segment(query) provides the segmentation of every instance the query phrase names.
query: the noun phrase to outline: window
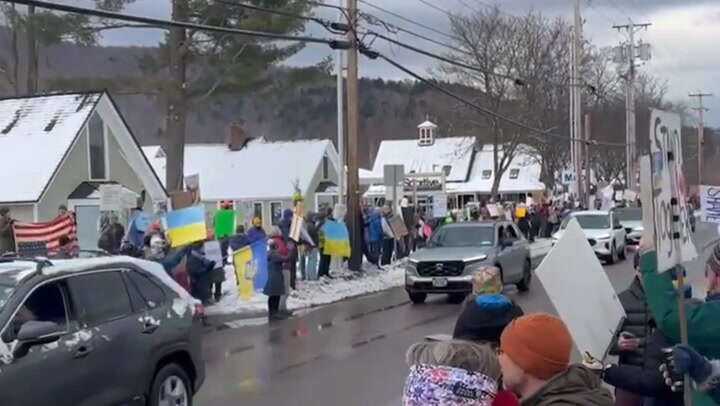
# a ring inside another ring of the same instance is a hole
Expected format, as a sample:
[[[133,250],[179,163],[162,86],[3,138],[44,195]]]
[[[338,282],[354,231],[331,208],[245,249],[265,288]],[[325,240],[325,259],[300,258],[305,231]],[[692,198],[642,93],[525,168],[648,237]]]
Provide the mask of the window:
[[[431,238],[431,242],[435,245],[439,247],[445,246],[450,247],[493,246],[495,228],[487,226],[460,226],[458,227],[440,227]]]
[[[492,170],[483,170],[482,173],[482,179],[490,179],[492,175]]]
[[[421,146],[428,146],[433,144],[432,130],[428,128],[421,128],[420,131],[419,135],[419,140],[418,144]]]
[[[259,202],[257,202],[253,204],[253,216],[258,218],[263,219],[263,203]]]
[[[20,329],[25,323],[29,321],[52,322],[61,327],[59,331],[67,331],[68,322],[65,298],[63,292],[62,286],[60,282],[55,282],[42,285],[33,291],[16,313],[4,332],[2,338],[5,343],[9,343],[15,340]]]
[[[87,326],[93,326],[117,319],[130,314],[132,312],[128,296],[120,271],[102,272],[90,274],[74,276],[68,279],[68,283],[74,307],[79,320]]]
[[[519,169],[510,169],[509,176],[510,179],[518,179],[519,175]]]
[[[90,179],[95,180],[105,180],[107,176],[106,159],[106,151],[104,131],[104,124],[98,113],[93,113],[90,119],[88,126],[89,162],[90,160]]]
[[[279,202],[272,202],[270,203],[271,215],[271,221],[272,225],[278,225],[282,217],[282,204]]]
[[[329,177],[329,160],[327,156],[323,156],[322,163],[322,178],[324,179],[328,179]]]
[[[153,309],[165,302],[166,296],[164,291],[157,283],[150,279],[150,277],[142,273],[135,271],[131,271],[126,273],[133,286],[138,289],[141,295],[149,308]]]

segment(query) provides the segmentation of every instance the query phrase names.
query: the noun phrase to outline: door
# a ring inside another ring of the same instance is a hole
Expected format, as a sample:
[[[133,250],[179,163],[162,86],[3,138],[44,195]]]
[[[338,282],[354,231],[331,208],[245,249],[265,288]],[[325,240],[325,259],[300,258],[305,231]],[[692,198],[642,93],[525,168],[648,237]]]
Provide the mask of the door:
[[[74,209],[76,216],[78,242],[81,250],[98,250],[99,229],[100,209],[99,205],[76,205]]]
[[[67,291],[62,280],[44,284],[35,289],[19,307],[2,334],[2,340],[12,349],[18,345],[17,335],[23,325],[29,321],[50,322],[57,324],[58,339],[41,345],[30,347],[26,354],[18,354],[9,365],[0,364],[0,392],[2,396],[2,404],[13,405],[46,405],[71,406],[84,404],[96,388],[87,385],[87,381],[94,373],[94,368],[102,365],[93,365],[85,355],[88,348],[88,331],[76,331],[77,324],[73,319],[69,311]]]
[[[146,362],[138,348],[138,316],[133,313],[121,272],[117,270],[103,270],[69,277],[67,282],[75,313],[81,326],[91,332],[92,351],[87,355],[87,359],[96,369],[85,385],[93,389],[93,396],[84,403],[78,405],[86,406],[124,403],[135,396],[134,390],[137,379],[145,371]]]

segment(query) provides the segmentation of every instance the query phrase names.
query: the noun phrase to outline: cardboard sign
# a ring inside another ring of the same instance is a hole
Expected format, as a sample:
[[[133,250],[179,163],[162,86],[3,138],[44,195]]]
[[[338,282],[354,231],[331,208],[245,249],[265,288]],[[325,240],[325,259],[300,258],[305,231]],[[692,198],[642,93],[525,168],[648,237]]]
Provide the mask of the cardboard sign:
[[[685,191],[686,186],[682,168],[681,118],[678,114],[654,109],[651,113],[650,138],[650,158],[652,177],[653,213],[655,236],[655,244],[657,251],[658,268],[659,272],[664,272],[683,262],[692,260],[697,257],[697,252],[691,237],[691,226]],[[673,221],[676,216],[679,221]],[[678,204],[672,204],[674,200]]]
[[[497,205],[493,204],[489,204],[485,207],[487,207],[489,214],[491,218],[495,218],[500,216],[500,213]]]
[[[289,238],[296,242],[300,242],[304,225],[304,217],[294,214],[292,219],[290,228],[289,233]]]
[[[104,184],[99,186],[100,196],[100,211],[119,211],[123,209],[123,189],[122,185],[116,184]]]
[[[720,186],[708,186],[704,185],[700,187],[700,191],[701,217],[704,222],[720,223]]]
[[[396,239],[399,239],[408,235],[408,231],[406,226],[401,216],[399,215],[393,215],[388,218],[388,223],[390,226]]]
[[[192,193],[187,191],[177,191],[179,192],[174,192],[170,194],[171,206],[172,210],[178,210],[186,208],[194,205],[194,197]]]
[[[447,217],[448,213],[448,203],[446,194],[437,194],[433,196],[433,217],[438,218],[442,218]]]
[[[616,293],[598,259],[576,219],[571,219],[562,236],[537,268],[536,273],[557,312],[569,329],[575,345],[580,353],[588,352],[597,359],[603,359],[618,329],[625,317],[625,313]]]

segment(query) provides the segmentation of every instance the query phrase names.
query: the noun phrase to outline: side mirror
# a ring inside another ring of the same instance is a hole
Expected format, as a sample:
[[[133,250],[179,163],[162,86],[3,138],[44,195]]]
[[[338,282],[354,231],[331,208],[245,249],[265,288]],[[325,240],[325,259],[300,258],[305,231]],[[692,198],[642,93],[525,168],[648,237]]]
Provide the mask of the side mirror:
[[[25,356],[30,348],[34,346],[50,343],[59,340],[61,329],[59,325],[53,322],[41,321],[27,321],[21,327],[17,335],[17,343],[13,351],[14,358],[19,358]]]
[[[619,224],[615,226],[614,229],[623,229],[623,228],[622,224]]]

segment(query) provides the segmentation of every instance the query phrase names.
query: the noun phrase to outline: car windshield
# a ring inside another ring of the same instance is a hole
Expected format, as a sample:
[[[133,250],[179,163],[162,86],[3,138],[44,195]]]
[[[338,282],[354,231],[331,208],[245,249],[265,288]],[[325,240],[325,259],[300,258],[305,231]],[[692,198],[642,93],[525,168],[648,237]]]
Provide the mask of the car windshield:
[[[585,214],[583,215],[578,215],[567,217],[564,221],[561,228],[564,229],[572,218],[576,218],[582,229],[606,229],[610,228],[609,216],[602,214]]]
[[[11,297],[14,291],[14,286],[0,284],[0,311],[2,311],[9,298]]]
[[[479,226],[475,227],[444,227],[439,229],[431,238],[431,243],[436,246],[449,247],[484,246],[492,246],[494,241],[494,228],[489,226]]]
[[[616,215],[618,219],[622,222],[623,221],[642,221],[642,208],[624,208],[615,210]]]

